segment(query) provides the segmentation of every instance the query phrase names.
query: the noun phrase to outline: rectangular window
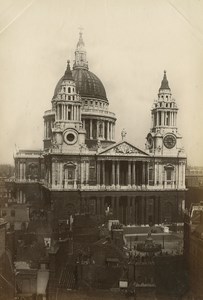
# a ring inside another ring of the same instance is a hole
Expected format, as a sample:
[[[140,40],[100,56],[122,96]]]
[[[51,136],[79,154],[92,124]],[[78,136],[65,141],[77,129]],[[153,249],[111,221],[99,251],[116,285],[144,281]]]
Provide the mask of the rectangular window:
[[[167,181],[173,180],[172,179],[172,170],[168,169],[167,171],[166,169],[166,177]]]

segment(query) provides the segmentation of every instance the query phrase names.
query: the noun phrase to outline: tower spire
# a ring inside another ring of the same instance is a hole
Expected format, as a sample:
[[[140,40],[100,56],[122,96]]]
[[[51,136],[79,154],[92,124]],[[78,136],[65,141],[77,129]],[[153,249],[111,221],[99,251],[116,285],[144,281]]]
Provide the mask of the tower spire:
[[[70,60],[68,60],[67,63],[67,67],[65,73],[63,77],[64,80],[74,80],[72,76],[72,73],[70,67]]]
[[[159,91],[162,90],[170,90],[170,89],[167,78],[166,74],[166,70],[164,70],[164,75],[161,83],[161,87],[160,87]]]
[[[81,26],[79,29],[79,38],[78,42],[76,46],[75,55],[75,59],[73,67],[73,69],[81,68],[86,69],[88,69],[88,63],[86,57],[86,53],[85,44],[83,38],[83,31],[82,33],[83,28]]]

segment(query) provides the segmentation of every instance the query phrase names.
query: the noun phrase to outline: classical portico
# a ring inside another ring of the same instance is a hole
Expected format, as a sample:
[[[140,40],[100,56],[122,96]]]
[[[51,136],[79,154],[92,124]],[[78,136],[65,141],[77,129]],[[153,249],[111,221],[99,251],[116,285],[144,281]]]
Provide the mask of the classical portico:
[[[99,157],[97,163],[97,185],[99,186],[116,188],[125,187],[132,188],[136,188],[148,185],[148,161],[146,160],[136,159],[132,157],[124,159],[124,158],[118,159],[120,158],[110,157],[103,159]]]
[[[140,187],[144,187],[148,185],[148,170],[149,158],[148,154],[140,150],[129,143],[125,141],[120,142],[115,144],[100,152],[97,158],[97,183],[98,187],[102,186],[103,187],[119,188],[126,187],[131,189]]]

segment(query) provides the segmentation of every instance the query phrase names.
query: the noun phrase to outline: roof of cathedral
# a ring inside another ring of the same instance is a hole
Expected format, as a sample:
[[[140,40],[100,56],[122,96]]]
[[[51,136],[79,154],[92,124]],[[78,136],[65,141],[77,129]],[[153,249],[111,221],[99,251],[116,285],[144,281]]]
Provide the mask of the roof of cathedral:
[[[86,59],[86,54],[85,45],[83,39],[82,34],[80,31],[79,40],[76,47],[75,55],[75,59],[72,72],[73,79],[75,80],[77,92],[81,95],[79,96],[83,97],[94,98],[104,100],[108,102],[105,89],[100,79],[93,73],[88,70],[88,63]],[[64,78],[65,79],[70,79],[69,76],[71,76],[71,72],[69,62],[68,63],[67,69],[64,75],[59,81],[56,86],[54,93],[54,97],[56,96],[60,89],[61,84]]]
[[[87,97],[100,99],[108,101],[107,98],[105,89],[100,79],[93,73],[86,69],[80,68],[82,69],[78,68],[72,71],[72,75],[75,81],[77,90],[81,97]],[[66,74],[66,71],[64,75],[61,79],[60,79],[56,86],[54,93],[54,98],[60,90],[60,87],[63,80],[68,78],[65,78]]]
[[[170,89],[167,78],[166,73],[166,71],[164,71],[164,75],[163,79],[161,83],[161,87],[160,87],[159,91],[162,90],[168,90],[166,89],[170,90]]]

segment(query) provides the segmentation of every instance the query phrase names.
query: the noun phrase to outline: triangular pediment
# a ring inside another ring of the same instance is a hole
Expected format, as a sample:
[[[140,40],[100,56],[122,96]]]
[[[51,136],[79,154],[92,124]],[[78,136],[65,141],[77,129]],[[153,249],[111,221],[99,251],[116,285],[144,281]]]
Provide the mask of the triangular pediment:
[[[108,155],[113,156],[135,156],[148,157],[149,155],[149,154],[143,151],[126,141],[122,141],[120,142],[115,144],[105,149],[101,150],[98,154],[104,156]]]

